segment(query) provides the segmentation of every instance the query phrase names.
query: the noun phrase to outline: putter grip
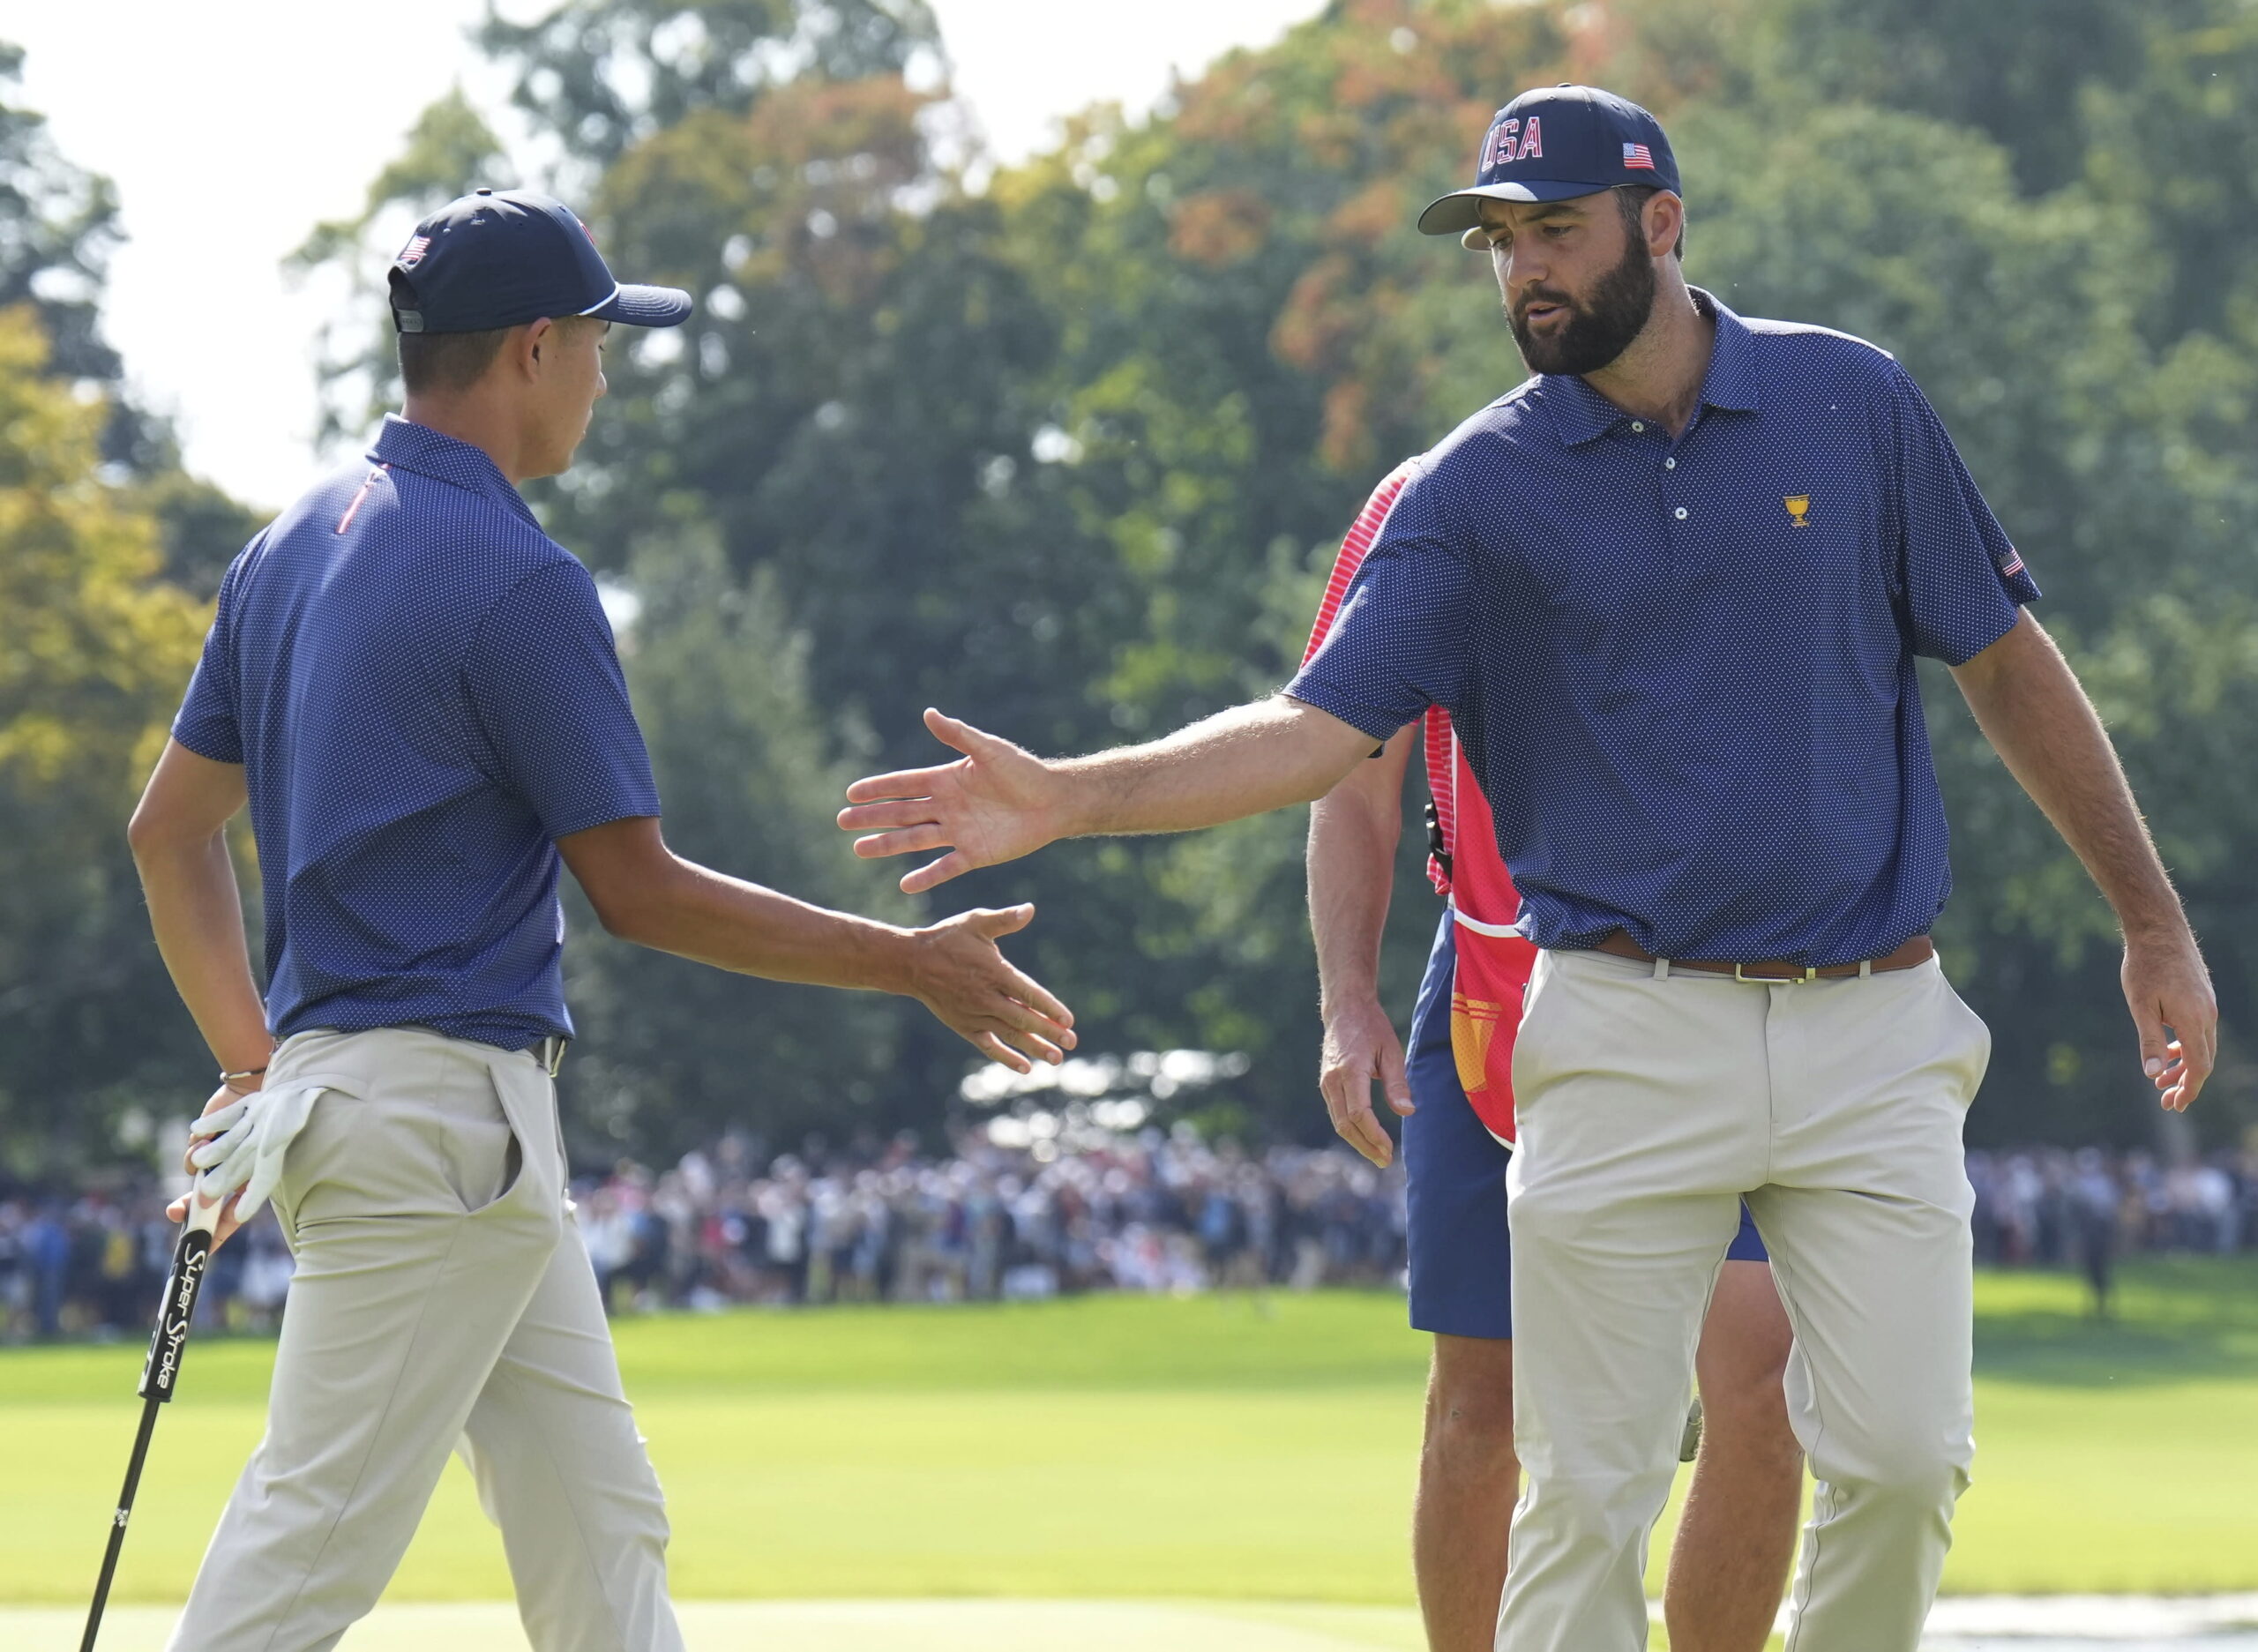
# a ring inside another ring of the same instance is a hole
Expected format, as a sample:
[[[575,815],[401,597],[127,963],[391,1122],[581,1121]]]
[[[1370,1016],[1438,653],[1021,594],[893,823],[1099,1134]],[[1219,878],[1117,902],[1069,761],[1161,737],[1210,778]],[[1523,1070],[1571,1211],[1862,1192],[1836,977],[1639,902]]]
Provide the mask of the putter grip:
[[[205,1203],[192,1186],[189,1209],[166,1280],[151,1345],[137,1390],[142,1399],[164,1402],[173,1398],[183,1353],[211,1255],[221,1202]]]

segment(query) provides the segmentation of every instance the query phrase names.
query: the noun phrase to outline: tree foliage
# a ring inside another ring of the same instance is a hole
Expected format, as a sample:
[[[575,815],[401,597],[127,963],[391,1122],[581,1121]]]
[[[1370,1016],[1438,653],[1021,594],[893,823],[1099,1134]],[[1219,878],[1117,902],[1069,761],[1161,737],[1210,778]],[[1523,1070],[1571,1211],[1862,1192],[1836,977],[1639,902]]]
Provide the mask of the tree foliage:
[[[823,903],[898,920],[914,910],[885,870],[837,852],[834,801],[851,775],[809,690],[810,637],[788,621],[769,569],[742,578],[729,568],[706,527],[647,533],[629,565],[642,611],[625,657],[631,690],[663,777],[668,841],[680,853]],[[571,1131],[583,1151],[696,1139],[750,1122],[774,1138],[821,1129],[838,1134],[883,1121],[879,1105],[895,1053],[897,1019],[876,997],[744,980],[605,937],[576,901],[570,984],[584,1056],[572,1065]]]
[[[198,649],[206,612],[183,591],[162,582],[160,525],[101,476],[100,441],[109,411],[101,399],[82,399],[49,374],[49,347],[35,311],[20,306],[0,310],[0,1167],[22,1170],[104,1143],[101,1127],[133,1081],[154,1079],[166,1056],[184,1054],[193,1040],[150,945],[122,828]]]
[[[699,295],[689,326],[616,344],[608,399],[574,473],[536,493],[558,535],[642,602],[625,641],[677,844],[729,870],[866,911],[911,911],[826,825],[843,773],[931,757],[916,712],[933,703],[1051,751],[1147,736],[1279,684],[1290,671],[1337,536],[1373,480],[1521,377],[1485,260],[1409,232],[1418,206],[1462,180],[1491,109],[1529,85],[1596,79],[1646,101],[1669,123],[1688,181],[1690,275],[1739,310],[1843,327],[1895,352],[1928,389],[2049,594],[2045,610],[2106,714],[2218,968],[2230,1041],[2208,1128],[2258,1119],[2258,1071],[2236,1030],[2253,1004],[2247,933],[2258,802],[2239,746],[2258,714],[2258,474],[2247,450],[2258,379],[2251,103],[2258,90],[2258,16],[2239,0],[1341,0],[1267,49],[1231,53],[1142,119],[1088,110],[1051,152],[1003,171],[958,171],[933,20],[919,0],[567,0],[532,24],[485,26],[534,142],[514,156],[460,94],[434,107],[355,221],[320,231],[305,260],[370,279],[407,218],[479,182],[545,181],[580,204],[616,265]],[[1265,1129],[1312,1133],[1313,985],[1300,890],[1299,819],[1285,815],[1188,839],[1079,842],[950,886],[944,898],[1042,908],[1013,949],[1077,1005],[1088,1049],[1205,1044],[1252,1056],[1236,1102]],[[774,1134],[931,1123],[967,1064],[961,1047],[913,1007],[736,983],[585,936],[569,955],[587,1030],[571,1100],[586,1145],[661,1146],[729,1118]],[[1999,1035],[1977,1136],[2135,1137],[2150,1109],[2117,994],[2112,923],[2082,871],[2000,768],[1940,673],[1926,685],[1955,836],[1958,890],[1941,935],[1951,967]],[[226,505],[175,486],[146,494],[175,578],[206,591]],[[1434,912],[1408,843],[1387,961],[1391,999],[1405,1006]],[[64,189],[34,214],[49,249],[99,244],[99,196]],[[355,333],[335,353],[382,395],[389,367]],[[33,130],[0,113],[0,183]]]
[[[1333,542],[1372,479],[1520,377],[1484,262],[1407,232],[1418,205],[1459,181],[1491,108],[1529,84],[1601,78],[1670,120],[1690,184],[1692,274],[1738,307],[1856,331],[1898,354],[1929,389],[2049,591],[2048,616],[2086,669],[2217,953],[2231,1006],[2248,990],[2238,945],[2248,804],[2225,802],[2232,736],[2253,691],[2248,540],[2258,506],[2240,441],[2258,361],[2245,251],[2252,20],[2228,0],[1951,5],[1931,0],[1620,0],[1606,4],[1345,0],[1265,51],[1232,53],[1145,121],[1091,110],[1058,148],[971,192],[929,144],[940,91],[914,91],[903,71],[932,37],[909,10],[804,4],[698,8],[577,0],[540,24],[486,37],[520,71],[518,101],[595,181],[598,230],[614,258],[701,295],[692,326],[630,351],[581,470],[550,504],[561,531],[598,564],[624,572],[652,509],[707,525],[735,578],[752,576],[809,639],[805,684],[834,756],[875,729],[879,761],[923,757],[916,710],[933,700],[1048,750],[1148,735],[1276,684],[1288,672]],[[1245,1102],[1277,1127],[1307,1128],[1312,988],[1298,888],[1298,820],[1281,817],[1183,841],[1074,844],[967,885],[969,899],[1037,898],[1043,913],[1025,949],[1080,1005],[1095,1044],[1200,1043],[1248,1050]],[[2141,1127],[2112,977],[2109,917],[2077,867],[1988,754],[1941,676],[1929,688],[1958,837],[1959,893],[1945,937],[2001,1049],[1978,1131],[2123,1133]],[[901,1042],[879,1110],[915,1120],[961,1058],[896,1020]],[[1431,913],[1408,849],[1389,974],[1405,997]],[[2226,1074],[2221,1114],[2253,1105],[2239,1066]],[[860,56],[811,51],[816,35],[864,43]],[[639,646],[664,647],[655,610]]]

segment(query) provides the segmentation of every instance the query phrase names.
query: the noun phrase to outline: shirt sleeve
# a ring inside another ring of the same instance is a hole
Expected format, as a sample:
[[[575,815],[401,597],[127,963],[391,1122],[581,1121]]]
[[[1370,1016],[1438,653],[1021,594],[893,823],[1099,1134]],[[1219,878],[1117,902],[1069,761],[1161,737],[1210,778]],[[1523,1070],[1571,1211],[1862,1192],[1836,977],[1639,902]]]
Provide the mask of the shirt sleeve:
[[[1454,710],[1462,702],[1467,664],[1464,637],[1470,575],[1468,549],[1437,506],[1437,490],[1422,468],[1407,478],[1351,582],[1330,629],[1284,691],[1383,741],[1433,705]]]
[[[615,820],[662,812],[645,744],[632,708],[612,632],[591,575],[575,560],[549,565],[522,580],[488,613],[473,642],[463,667],[466,685],[499,781],[526,801],[552,840]]]
[[[1934,409],[1911,377],[1891,364],[1898,456],[1901,552],[1904,599],[1915,652],[1958,665],[1983,651],[2015,625],[2020,606],[2038,599],[2040,591],[1975,483]]]
[[[213,623],[183,702],[171,727],[172,737],[186,749],[213,761],[241,765],[244,759],[237,703],[239,678],[236,665],[235,613],[247,551],[236,558],[222,578]]]

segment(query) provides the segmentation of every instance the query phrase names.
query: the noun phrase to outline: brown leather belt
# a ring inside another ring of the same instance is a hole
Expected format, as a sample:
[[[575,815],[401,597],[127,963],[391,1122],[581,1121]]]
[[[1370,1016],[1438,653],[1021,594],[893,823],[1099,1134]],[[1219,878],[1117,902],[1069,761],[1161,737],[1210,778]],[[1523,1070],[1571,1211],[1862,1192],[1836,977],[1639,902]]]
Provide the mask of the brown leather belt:
[[[1813,968],[1777,961],[1750,963],[1679,959],[1668,960],[1669,968],[1731,976],[1744,982],[1775,983],[1844,978],[1904,969],[1920,965],[1934,956],[1935,949],[1928,936],[1916,936],[1887,954],[1870,961]],[[1623,931],[1617,929],[1595,944],[1595,949],[1616,956],[1650,964],[1663,962],[1640,946]]]

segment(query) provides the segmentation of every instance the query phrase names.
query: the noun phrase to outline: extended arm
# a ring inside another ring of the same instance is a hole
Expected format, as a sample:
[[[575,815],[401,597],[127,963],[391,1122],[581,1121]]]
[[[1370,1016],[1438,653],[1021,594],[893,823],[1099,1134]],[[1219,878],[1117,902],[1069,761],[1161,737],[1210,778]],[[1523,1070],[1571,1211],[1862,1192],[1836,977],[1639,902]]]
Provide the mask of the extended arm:
[[[963,757],[950,764],[857,781],[849,790],[841,827],[873,834],[856,840],[855,852],[864,858],[950,848],[953,851],[903,877],[901,886],[915,893],[971,870],[1019,857],[1064,837],[1189,831],[1320,797],[1372,751],[1373,737],[1307,704],[1279,695],[1225,711],[1157,741],[1080,759],[1047,760],[933,710],[924,715],[929,729]]]
[[[2183,1110],[2198,1095],[2216,1060],[2217,1005],[2207,968],[2103,726],[2059,649],[2037,622],[2025,611],[2007,634],[1954,671],[1983,731],[2012,773],[2084,864],[2117,916],[2126,941],[2122,983],[2141,1039],[2144,1067],[2170,1110]]]
[[[1055,998],[1003,959],[995,940],[1026,926],[1034,908],[966,912],[925,929],[908,930],[828,910],[684,861],[666,847],[657,819],[638,816],[558,839],[558,848],[608,931],[627,940],[737,973],[803,983],[877,990],[916,998],[983,1053],[1022,1073],[1032,1070],[1027,1055],[1056,1064],[1074,1043],[1071,1015]]]
[[[1393,1157],[1393,1143],[1372,1111],[1371,1088],[1377,1077],[1393,1110],[1406,1117],[1412,1111],[1402,1045],[1378,995],[1378,964],[1402,827],[1402,795],[1409,754],[1417,736],[1416,727],[1398,732],[1378,759],[1359,763],[1312,807],[1307,855],[1309,903],[1319,968],[1324,1038],[1320,1085],[1335,1132],[1376,1165],[1386,1166]]]

